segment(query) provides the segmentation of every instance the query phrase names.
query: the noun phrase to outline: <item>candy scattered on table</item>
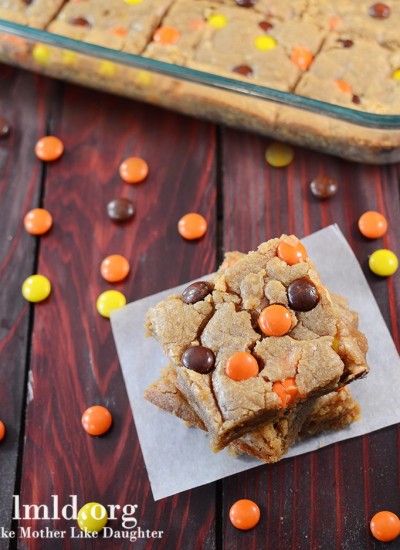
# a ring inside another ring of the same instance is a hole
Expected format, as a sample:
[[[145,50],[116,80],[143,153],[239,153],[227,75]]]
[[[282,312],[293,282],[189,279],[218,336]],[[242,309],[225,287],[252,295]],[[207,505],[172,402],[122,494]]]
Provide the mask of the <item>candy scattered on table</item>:
[[[135,208],[132,202],[128,199],[122,197],[120,198],[114,199],[108,203],[107,208],[107,213],[110,219],[114,220],[112,221],[123,222],[129,220],[134,217],[135,213]]]
[[[389,511],[380,511],[373,516],[370,522],[370,527],[372,535],[378,540],[383,542],[387,542],[392,541],[397,538],[400,534],[400,521],[399,517],[395,514]]]
[[[290,283],[287,289],[288,302],[291,309],[302,312],[309,311],[316,307],[319,301],[319,297],[318,292],[314,284],[306,277],[297,279]]]
[[[318,176],[311,181],[310,186],[311,193],[317,198],[322,200],[327,199],[333,196],[337,193],[338,189],[338,183],[332,178],[328,176],[322,175],[324,176]]]
[[[247,352],[236,352],[229,358],[226,364],[225,368],[225,372],[228,377],[236,381],[240,381],[248,379],[258,375],[259,371],[259,366],[257,361],[254,356]]]
[[[105,507],[99,503],[91,502],[86,504],[80,509],[78,513],[77,522],[81,530],[90,533],[97,533],[101,531],[106,525],[108,520],[108,516],[107,511]]]
[[[206,281],[198,281],[188,286],[182,293],[182,299],[185,303],[190,304],[194,304],[204,299],[207,295],[211,293],[212,290],[210,284]]]
[[[6,433],[6,429],[4,424],[0,419],[0,443],[4,438]]]
[[[260,517],[260,510],[258,506],[255,502],[248,499],[241,499],[234,503],[230,509],[229,516],[230,520],[234,527],[241,530],[248,530],[254,528],[258,524]]]
[[[181,236],[187,240],[193,240],[201,238],[206,233],[207,229],[207,222],[203,216],[197,213],[188,213],[181,218],[178,223],[178,231]]]
[[[0,138],[3,137],[7,136],[10,132],[10,126],[5,118],[4,118],[0,116]]]
[[[386,218],[381,213],[374,211],[367,211],[359,218],[358,222],[358,226],[361,233],[366,237],[372,239],[380,238],[386,233],[388,224]]]
[[[58,137],[54,136],[47,136],[38,140],[35,146],[35,153],[38,158],[43,161],[53,161],[61,157],[64,151],[64,146],[62,141]]]
[[[115,290],[107,290],[100,294],[97,300],[96,305],[98,311],[103,317],[108,318],[110,317],[110,313],[115,310],[124,307],[126,304],[126,299],[124,295],[120,292]]]
[[[125,159],[121,164],[119,168],[120,177],[127,183],[132,184],[136,184],[142,182],[147,177],[149,172],[149,168],[147,162],[143,159],[139,157],[132,157]]]
[[[36,274],[29,277],[25,280],[22,286],[22,295],[27,301],[36,303],[44,300],[50,295],[51,291],[51,286],[50,282],[48,278],[40,274]]]
[[[110,429],[112,422],[112,416],[108,409],[102,406],[97,405],[88,408],[83,414],[81,419],[82,425],[85,431],[89,434],[95,436],[103,435]]]
[[[296,264],[307,259],[307,252],[305,248],[300,241],[295,241],[290,238],[285,241],[281,241],[278,246],[277,251],[277,256],[291,266]]]
[[[275,142],[268,146],[265,153],[265,157],[268,164],[276,168],[285,167],[293,161],[294,157],[294,152],[293,148],[288,145],[280,143]]]
[[[53,221],[50,213],[46,210],[42,208],[36,208],[31,210],[25,215],[24,220],[24,226],[27,232],[33,235],[41,235],[46,233],[52,226]]]
[[[258,324],[263,333],[268,336],[283,336],[290,330],[291,324],[291,315],[289,311],[285,306],[278,304],[273,304],[263,309],[260,314],[258,320]]]
[[[129,262],[125,257],[121,255],[116,254],[106,257],[102,262],[100,268],[100,272],[102,276],[106,281],[111,282],[118,282],[124,280],[128,275],[130,270],[130,266]]]
[[[398,259],[396,255],[391,251],[387,249],[379,249],[371,254],[369,258],[369,267],[374,274],[385,277],[392,275],[397,271],[398,267]]]
[[[210,372],[213,368],[215,363],[215,358],[214,354],[212,350],[204,346],[196,346],[190,347],[186,349],[182,356],[182,363],[184,367],[197,372],[201,374],[206,374]]]

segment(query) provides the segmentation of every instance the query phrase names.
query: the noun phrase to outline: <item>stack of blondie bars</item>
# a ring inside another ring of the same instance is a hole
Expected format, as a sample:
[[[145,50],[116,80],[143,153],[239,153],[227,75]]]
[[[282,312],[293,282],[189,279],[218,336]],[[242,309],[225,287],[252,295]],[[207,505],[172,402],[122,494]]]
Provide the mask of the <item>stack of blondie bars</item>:
[[[346,385],[368,373],[366,358],[368,345],[365,337],[358,329],[358,315],[348,309],[347,301],[343,297],[332,295],[323,285],[302,243],[294,236],[283,235],[278,239],[272,239],[248,254],[229,253],[217,273],[210,280],[197,282],[187,287],[180,296],[171,296],[148,311],[146,322],[148,332],[161,344],[169,362],[162,372],[160,378],[147,389],[145,397],[154,404],[180,418],[188,424],[209,432],[211,449],[219,451],[226,447],[233,454],[249,454],[267,462],[277,462],[297,440],[327,430],[343,428],[359,416],[359,408]]]

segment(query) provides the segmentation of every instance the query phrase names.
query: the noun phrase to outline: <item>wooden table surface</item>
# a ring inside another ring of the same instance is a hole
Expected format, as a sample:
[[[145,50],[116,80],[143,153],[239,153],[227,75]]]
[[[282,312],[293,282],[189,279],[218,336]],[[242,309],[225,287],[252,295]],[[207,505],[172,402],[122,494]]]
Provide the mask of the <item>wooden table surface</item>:
[[[125,254],[132,264],[128,280],[115,286],[131,301],[182,283],[215,269],[226,250],[249,250],[269,238],[288,232],[303,236],[336,221],[358,257],[398,348],[400,283],[399,275],[385,280],[373,276],[367,269],[367,255],[382,245],[400,253],[399,165],[381,167],[356,164],[296,147],[294,163],[283,169],[270,168],[264,160],[267,138],[220,127],[154,107],[0,66],[0,113],[13,125],[10,137],[0,139],[0,417],[7,426],[7,437],[0,445],[0,528],[69,529],[75,522],[64,520],[12,520],[12,495],[20,494],[21,504],[52,504],[51,495],[59,495],[60,504],[69,503],[69,495],[77,495],[79,507],[90,500],[108,504],[138,504],[137,517],[141,530],[163,530],[161,540],[135,542],[135,548],[179,549],[358,550],[396,547],[374,542],[366,525],[373,514],[381,508],[399,512],[400,430],[395,426],[273,465],[267,465],[154,503],[108,321],[98,314],[94,304],[99,293],[111,287],[99,275],[100,260],[112,253]],[[0,540],[0,548],[56,549],[61,548],[130,548],[129,540],[34,539]],[[109,406],[115,420],[111,432],[102,438],[91,438],[81,428],[80,417],[86,407],[96,403]],[[248,497],[261,506],[262,517],[258,527],[248,532],[235,531],[228,520],[228,509],[235,500]],[[389,220],[389,232],[379,243],[365,240],[356,229],[357,216],[369,209],[382,211]],[[23,279],[36,272],[49,276],[54,291],[45,303],[33,306],[23,300],[20,290]],[[183,241],[175,230],[178,218],[190,211],[200,212],[208,219],[209,231],[199,243]],[[145,184],[126,186],[117,174],[120,161],[132,154],[146,158],[151,172]],[[49,234],[39,239],[26,233],[21,222],[26,211],[42,205],[53,214],[54,226]],[[48,133],[58,135],[66,146],[61,160],[44,166],[33,154],[35,140]],[[125,225],[115,225],[106,217],[106,203],[119,196],[131,197],[137,207],[136,219]],[[340,191],[332,200],[321,202],[311,196],[308,183],[316,175],[325,173],[340,181]],[[121,530],[121,518],[109,524]]]

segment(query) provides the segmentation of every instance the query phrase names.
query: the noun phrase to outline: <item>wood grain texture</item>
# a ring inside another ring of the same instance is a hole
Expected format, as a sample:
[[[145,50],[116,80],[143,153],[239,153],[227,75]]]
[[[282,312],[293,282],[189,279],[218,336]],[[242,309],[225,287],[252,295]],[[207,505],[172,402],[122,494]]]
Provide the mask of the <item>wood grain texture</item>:
[[[400,348],[398,307],[400,296],[400,281],[398,276],[385,280],[374,276],[367,267],[367,258],[372,251],[382,246],[390,248],[399,254],[400,237],[399,220],[399,166],[378,167],[355,164],[314,152],[297,149],[294,162],[285,169],[274,169],[265,163],[264,154],[268,141],[263,138],[227,129],[223,135],[224,210],[224,250],[252,250],[261,242],[285,232],[304,236],[332,223],[337,223],[347,238],[361,264],[398,348]],[[340,443],[318,451],[273,465],[267,465],[223,481],[223,549],[230,550],[243,547],[281,550],[361,550],[383,547],[369,535],[368,523],[372,515],[380,509],[399,510],[399,428],[394,426],[363,437]],[[246,497],[255,499],[262,507],[262,520],[257,528],[247,533],[239,533],[228,523],[229,506],[238,499]],[[356,229],[357,218],[365,211],[375,209],[385,213],[389,223],[389,233],[380,241],[367,241]],[[335,198],[322,202],[312,196],[308,186],[314,176],[326,174],[340,181],[340,189]]]
[[[20,289],[25,278],[33,273],[37,240],[25,232],[22,222],[24,214],[39,203],[42,166],[34,157],[32,144],[44,133],[48,108],[41,97],[43,86],[52,87],[50,81],[46,84],[35,76],[0,65],[0,114],[6,118],[12,127],[10,135],[0,140],[0,191],[1,201],[0,232],[2,245],[0,249],[0,364],[0,417],[6,425],[7,433],[5,440],[0,444],[0,469],[1,475],[0,506],[0,526],[11,528],[12,496],[14,492],[21,424],[24,413],[25,376],[29,331],[30,309],[28,304],[22,297]],[[0,540],[0,549],[5,541]]]
[[[119,288],[130,301],[178,284],[214,269],[216,260],[216,184],[215,169],[216,131],[212,125],[119,98],[65,85],[51,123],[51,132],[63,139],[66,154],[59,161],[48,166],[45,185],[44,206],[53,214],[54,227],[41,244],[38,270],[50,278],[53,288],[50,298],[36,308],[32,339],[32,398],[27,407],[26,442],[23,462],[21,502],[50,504],[51,494],[57,494],[67,503],[69,494],[77,494],[79,506],[94,500],[109,504],[138,504],[138,525],[143,529],[164,530],[164,537],[153,546],[159,548],[213,548],[215,536],[215,486],[211,485],[154,503],[135,430],[109,323],[96,312],[95,303],[100,292],[109,288]],[[110,408],[114,421],[112,431],[102,438],[92,438],[83,431],[80,421],[83,411],[92,404],[102,404]],[[124,254],[131,262],[131,272],[126,282],[111,286],[101,279],[99,269],[102,258],[113,253]],[[210,223],[205,237],[198,243],[185,242],[178,234],[176,227],[179,217],[190,211],[202,212]],[[118,174],[119,162],[132,155],[142,156],[150,165],[150,175],[143,184],[130,186],[123,183]],[[106,217],[106,203],[119,196],[129,197],[136,204],[137,216],[127,225],[116,225]],[[132,542],[66,540],[63,548],[131,548]],[[61,521],[25,521],[20,525],[36,528],[49,526],[67,530],[75,522]],[[29,549],[55,549],[54,541],[44,539],[29,542]],[[150,542],[141,540],[134,545],[137,549],[153,547]],[[122,528],[120,519],[109,523],[114,529]],[[19,540],[20,548],[28,547],[27,541]]]

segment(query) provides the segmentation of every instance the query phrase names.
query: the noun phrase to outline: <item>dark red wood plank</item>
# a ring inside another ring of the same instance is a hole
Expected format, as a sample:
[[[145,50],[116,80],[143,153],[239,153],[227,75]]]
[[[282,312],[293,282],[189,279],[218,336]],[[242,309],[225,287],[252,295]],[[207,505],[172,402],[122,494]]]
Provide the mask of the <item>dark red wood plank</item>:
[[[130,301],[189,280],[213,269],[216,261],[216,133],[213,125],[116,97],[65,85],[64,96],[51,123],[51,130],[65,142],[65,154],[61,160],[47,167],[44,206],[52,212],[55,226],[41,244],[38,271],[49,277],[54,287],[50,299],[36,308],[33,332],[31,371],[33,397],[27,408],[26,441],[23,463],[21,502],[50,504],[52,494],[58,494],[61,502],[68,502],[68,495],[77,494],[79,506],[92,500],[108,504],[138,504],[138,525],[143,529],[164,531],[163,537],[154,548],[215,548],[215,484],[154,503],[136,434],[111,333],[109,321],[100,317],[94,306],[99,292],[112,287],[100,278],[99,262],[110,253],[126,254],[131,263],[131,272],[127,281],[115,286],[125,293]],[[81,429],[80,418],[86,407],[95,403],[104,404],[112,410],[114,425],[110,433],[101,438],[91,438]],[[177,220],[190,210],[203,213],[209,221],[208,233],[200,243],[183,242],[176,229]],[[118,164],[131,154],[141,156],[149,162],[150,174],[146,182],[137,186],[126,186],[118,176]],[[131,197],[137,208],[136,218],[126,226],[116,226],[106,216],[106,204],[117,196]],[[70,521],[32,521],[21,522],[24,527],[68,529],[75,524]],[[66,540],[64,548],[97,548],[96,541]],[[29,548],[54,549],[54,540],[29,541]],[[101,548],[129,548],[131,542],[102,541]],[[134,548],[152,548],[151,542],[140,540]],[[109,523],[116,529],[121,529],[121,520]],[[27,541],[20,540],[20,548],[28,546]]]
[[[399,348],[399,319],[397,305],[400,298],[400,279],[398,275],[387,280],[379,279],[370,273],[367,266],[367,257],[375,249],[384,246],[400,253],[399,207],[399,166],[378,167],[355,164],[321,154],[297,148],[294,162],[285,169],[275,169],[265,164],[264,153],[268,142],[265,138],[226,129],[223,142],[224,249],[253,250],[260,242],[286,232],[303,236],[332,223],[338,223],[360,261],[387,323]],[[399,510],[399,428],[395,426],[366,436],[348,441],[274,465],[267,465],[223,481],[224,549],[245,548],[283,549],[360,550],[380,547],[369,534],[368,521],[378,509]],[[256,499],[262,509],[262,520],[257,528],[247,533],[238,532],[229,524],[228,511],[232,502],[244,497]],[[389,220],[389,230],[383,241],[369,241],[361,236],[356,227],[357,218],[365,211],[374,209],[382,211]],[[325,173],[341,182],[337,196],[323,203],[312,196],[308,186],[314,176]]]
[[[24,402],[27,349],[29,338],[29,329],[30,307],[22,297],[20,289],[24,279],[32,273],[35,261],[36,239],[25,232],[22,222],[25,212],[38,205],[39,199],[42,167],[34,157],[32,144],[45,132],[46,116],[49,109],[42,96],[43,88],[50,86],[31,74],[25,73],[0,65],[0,115],[6,118],[12,127],[10,135],[0,138],[0,232],[2,243],[0,250],[0,360],[0,417],[6,425],[7,431],[6,437],[0,445],[0,468],[1,476],[0,507],[0,526],[9,529],[11,525],[12,497],[14,492],[21,424],[24,411]],[[5,542],[0,539],[0,545]]]

